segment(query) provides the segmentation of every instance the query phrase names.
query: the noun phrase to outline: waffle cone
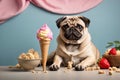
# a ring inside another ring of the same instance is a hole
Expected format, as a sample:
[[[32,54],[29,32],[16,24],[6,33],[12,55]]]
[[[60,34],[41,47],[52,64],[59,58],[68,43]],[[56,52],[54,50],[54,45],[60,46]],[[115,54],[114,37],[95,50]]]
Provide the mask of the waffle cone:
[[[43,71],[46,71],[46,66],[48,53],[49,50],[50,40],[40,40],[39,42],[41,50],[42,57],[42,61]]]

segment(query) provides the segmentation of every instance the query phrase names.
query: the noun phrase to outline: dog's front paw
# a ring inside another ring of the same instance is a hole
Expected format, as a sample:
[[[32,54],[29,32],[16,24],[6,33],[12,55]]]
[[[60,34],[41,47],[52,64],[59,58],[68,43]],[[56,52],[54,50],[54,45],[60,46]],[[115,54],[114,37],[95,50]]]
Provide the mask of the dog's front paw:
[[[58,65],[53,63],[49,68],[51,71],[56,71],[61,67]]]
[[[75,70],[78,71],[82,71],[86,68],[79,64],[75,66]]]

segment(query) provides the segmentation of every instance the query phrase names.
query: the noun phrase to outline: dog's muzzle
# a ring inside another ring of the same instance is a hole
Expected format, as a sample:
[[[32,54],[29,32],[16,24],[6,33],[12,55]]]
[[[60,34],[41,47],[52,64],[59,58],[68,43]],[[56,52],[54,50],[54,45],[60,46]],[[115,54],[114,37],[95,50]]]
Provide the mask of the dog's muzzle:
[[[64,36],[66,39],[71,40],[79,40],[82,36],[82,35],[79,31],[72,27],[70,28],[69,29],[65,31]]]

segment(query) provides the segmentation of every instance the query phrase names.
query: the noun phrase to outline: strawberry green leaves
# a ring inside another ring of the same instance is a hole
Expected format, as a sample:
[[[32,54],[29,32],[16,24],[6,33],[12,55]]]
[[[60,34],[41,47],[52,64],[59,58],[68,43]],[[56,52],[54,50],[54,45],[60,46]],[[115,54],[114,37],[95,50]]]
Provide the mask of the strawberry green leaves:
[[[112,47],[117,49],[115,50],[120,50],[120,41],[116,41],[118,40],[112,42],[108,42],[106,48]]]

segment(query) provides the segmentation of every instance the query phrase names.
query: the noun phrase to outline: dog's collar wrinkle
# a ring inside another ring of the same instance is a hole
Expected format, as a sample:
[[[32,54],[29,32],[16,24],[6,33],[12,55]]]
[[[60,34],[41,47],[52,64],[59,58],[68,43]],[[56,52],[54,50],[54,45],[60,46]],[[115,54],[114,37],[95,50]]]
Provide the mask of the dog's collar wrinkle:
[[[66,43],[64,44],[68,46],[71,45],[76,46],[80,46],[82,44],[74,44],[70,43]]]

